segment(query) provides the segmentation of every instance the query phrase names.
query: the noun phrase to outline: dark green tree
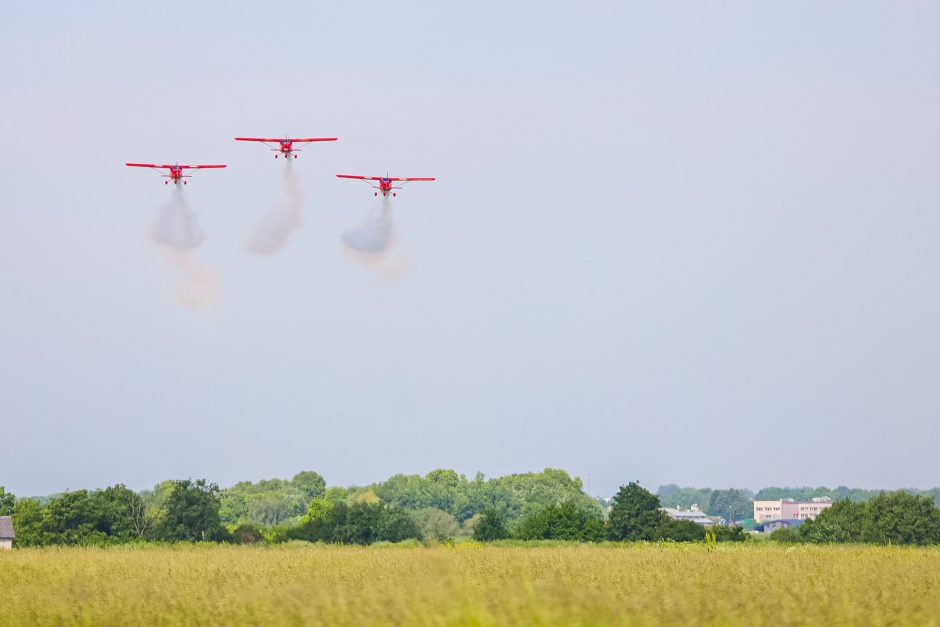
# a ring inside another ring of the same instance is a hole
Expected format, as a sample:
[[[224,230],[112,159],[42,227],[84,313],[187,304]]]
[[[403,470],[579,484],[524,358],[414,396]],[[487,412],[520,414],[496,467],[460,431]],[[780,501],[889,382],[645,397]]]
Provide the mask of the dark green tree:
[[[711,516],[719,516],[730,522],[751,517],[753,513],[753,498],[750,491],[730,488],[722,490],[714,490],[711,494],[707,511]]]
[[[377,503],[358,502],[349,506],[341,505],[335,506],[333,512],[335,523],[333,534],[333,541],[348,544],[370,544],[378,540],[378,528],[382,516],[383,504]]]
[[[207,482],[203,479],[195,481],[187,480],[174,481],[173,488],[166,500],[163,509],[163,515],[157,535],[162,539],[174,541],[218,541],[224,539],[226,531],[222,528],[219,513],[220,506],[219,489],[216,484]]]
[[[398,542],[408,539],[417,539],[421,538],[421,532],[415,519],[409,512],[396,507],[383,506],[376,533],[377,541]]]
[[[550,505],[535,513],[531,514],[523,519],[516,530],[515,537],[525,540],[546,539],[597,542],[604,540],[606,536],[606,530],[602,519],[600,515],[588,512],[571,501],[566,501],[557,505]]]
[[[325,480],[320,474],[313,471],[301,471],[294,476],[291,480],[291,485],[303,494],[305,503],[314,498],[318,498],[324,495],[326,488],[326,484]]]
[[[334,502],[325,497],[312,499],[307,512],[303,517],[299,526],[287,530],[286,539],[295,539],[313,542],[334,542],[336,526],[345,521],[347,506],[344,501]]]
[[[4,487],[0,485],[0,516],[7,516],[12,515],[16,501],[15,496],[11,493],[6,492]]]
[[[687,520],[672,520],[667,517],[663,522],[658,533],[658,539],[675,541],[676,542],[700,542],[704,540],[705,536],[705,528],[694,522]]]
[[[264,542],[264,535],[258,527],[248,524],[243,524],[236,528],[232,533],[232,541],[237,544],[256,544]]]
[[[940,512],[930,497],[913,495],[903,491],[880,494],[866,503],[868,515],[862,531],[863,541],[880,544],[907,544],[924,545],[940,543]]]
[[[835,502],[832,506],[822,511],[815,520],[806,520],[798,532],[802,541],[821,544],[861,542],[863,528],[868,515],[865,503],[851,501],[846,499]]]
[[[12,515],[16,536],[16,542],[18,546],[41,546],[48,543],[43,526],[44,513],[39,501],[32,498],[22,498],[16,502]]]
[[[617,541],[657,540],[660,536],[660,532],[667,518],[659,509],[660,505],[658,497],[643,488],[636,482],[631,482],[626,486],[622,486],[612,500],[612,504],[608,518],[608,538]]]
[[[482,512],[474,527],[473,534],[474,539],[481,542],[486,542],[508,538],[509,536],[503,515],[496,508],[488,508]]]
[[[55,497],[42,510],[42,529],[46,544],[71,544],[99,545],[107,543],[107,523],[101,509],[101,502],[85,489],[65,492]]]

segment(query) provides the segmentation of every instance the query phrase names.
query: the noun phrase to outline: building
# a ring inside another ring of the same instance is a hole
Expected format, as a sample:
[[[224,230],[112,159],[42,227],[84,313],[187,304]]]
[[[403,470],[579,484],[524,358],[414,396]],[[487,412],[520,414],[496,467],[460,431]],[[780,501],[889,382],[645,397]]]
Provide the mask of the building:
[[[15,535],[12,518],[11,516],[0,516],[0,550],[8,550],[12,548]]]
[[[769,520],[800,520],[815,519],[822,510],[832,506],[832,499],[825,497],[815,497],[808,501],[799,501],[791,498],[778,500],[755,500],[753,504],[754,510],[754,519],[758,525]]]
[[[782,528],[787,528],[798,529],[805,521],[805,519],[791,519],[787,520],[783,519],[777,519],[773,520],[769,520],[754,527],[754,531],[758,532],[769,533]]]
[[[675,508],[660,508],[671,520],[684,520],[694,522],[703,526],[709,527],[718,524],[720,519],[716,517],[710,517],[700,510],[696,504],[693,504],[688,511]]]

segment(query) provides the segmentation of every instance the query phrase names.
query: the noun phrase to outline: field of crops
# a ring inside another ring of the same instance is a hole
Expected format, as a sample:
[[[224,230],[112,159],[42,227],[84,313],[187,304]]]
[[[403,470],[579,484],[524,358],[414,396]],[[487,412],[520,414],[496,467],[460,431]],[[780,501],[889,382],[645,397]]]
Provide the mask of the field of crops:
[[[267,547],[220,546],[30,549],[0,552],[0,625],[262,624],[364,625],[375,624],[462,625],[605,625],[684,624],[780,625],[817,624],[940,624],[940,549],[889,547],[780,546],[769,543],[722,545],[479,546],[473,543],[454,547],[353,547],[298,545]]]

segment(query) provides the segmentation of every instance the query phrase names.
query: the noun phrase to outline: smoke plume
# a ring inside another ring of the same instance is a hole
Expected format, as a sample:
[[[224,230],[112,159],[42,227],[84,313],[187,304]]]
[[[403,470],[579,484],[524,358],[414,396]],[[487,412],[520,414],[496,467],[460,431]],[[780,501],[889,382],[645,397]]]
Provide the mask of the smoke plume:
[[[251,253],[263,256],[269,256],[276,253],[285,246],[293,233],[301,224],[301,211],[303,204],[303,196],[300,190],[297,174],[294,170],[293,159],[287,158],[283,172],[283,197],[268,210],[255,225],[245,242],[246,249]]]
[[[206,238],[195,213],[189,206],[183,194],[181,187],[177,185],[173,188],[170,200],[160,208],[151,230],[151,240],[161,251],[166,262],[181,273],[181,281],[176,291],[176,300],[187,308],[202,311],[212,311],[221,299],[221,276],[219,272],[196,258],[193,252]]]
[[[363,265],[373,269],[383,276],[390,278],[399,276],[407,270],[408,262],[398,245],[392,216],[391,197],[383,195],[377,208],[373,209],[362,224],[358,227],[345,232],[342,237],[345,252],[352,258]]]
[[[176,184],[172,192],[171,199],[160,208],[155,221],[151,229],[151,239],[158,246],[168,248],[181,253],[187,253],[198,247],[205,239],[205,234],[198,223],[197,215],[190,209],[183,195],[181,185]]]

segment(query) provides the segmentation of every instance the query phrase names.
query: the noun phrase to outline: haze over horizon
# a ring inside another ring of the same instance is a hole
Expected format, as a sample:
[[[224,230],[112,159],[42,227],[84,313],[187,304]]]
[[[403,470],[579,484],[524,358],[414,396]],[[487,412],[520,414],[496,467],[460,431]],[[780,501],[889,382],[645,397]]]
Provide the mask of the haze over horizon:
[[[940,430],[940,246],[940,40],[936,36],[940,4],[883,2],[559,3],[382,4],[220,3],[131,5],[114,1],[58,6],[12,1],[0,26],[0,53],[8,60],[0,87],[0,382],[0,485],[21,496],[122,483],[139,490],[167,478],[204,477],[223,485],[315,469],[334,485],[362,484],[441,467],[492,476],[558,467],[590,481],[592,494],[612,494],[620,484],[744,487],[818,485],[872,488],[931,487],[939,484],[935,450]],[[124,161],[229,163],[228,169],[199,172],[182,192],[206,238],[190,253],[176,257],[154,245],[150,230],[173,193],[153,172],[124,167]],[[298,223],[252,254],[245,247],[253,227],[285,197],[283,163],[261,146],[233,141],[236,135],[338,136],[338,141],[308,146],[293,165],[303,203]],[[407,185],[390,204],[391,233],[363,231],[381,208],[364,184],[334,178],[339,173],[437,176],[437,182]],[[350,235],[393,238],[394,255],[380,263],[347,250]]]

